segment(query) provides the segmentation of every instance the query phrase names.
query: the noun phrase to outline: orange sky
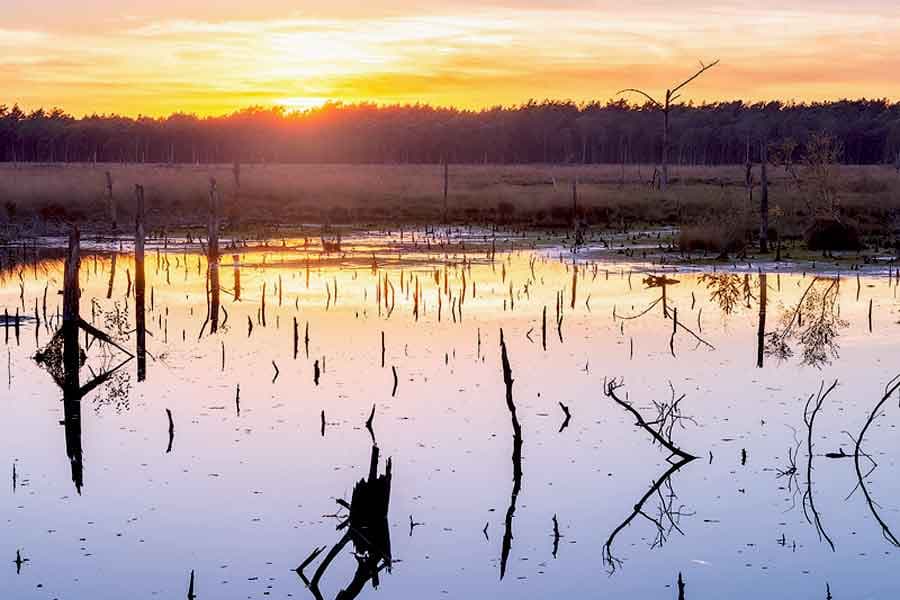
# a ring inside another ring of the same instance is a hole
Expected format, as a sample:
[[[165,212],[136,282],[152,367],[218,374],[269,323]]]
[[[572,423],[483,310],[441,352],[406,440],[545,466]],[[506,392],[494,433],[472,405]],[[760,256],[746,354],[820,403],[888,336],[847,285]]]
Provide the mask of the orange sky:
[[[606,100],[622,87],[637,86],[658,94],[667,84],[691,72],[699,60],[721,59],[722,64],[696,83],[684,97],[692,100],[743,99],[825,100],[847,97],[900,97],[900,5],[882,0],[860,0],[852,6],[833,0],[796,0],[788,10],[781,1],[721,2],[713,9],[698,0],[685,0],[675,9],[663,1],[616,3],[600,0],[440,0],[360,1],[260,0],[156,0],[152,3],[134,0],[49,0],[39,3],[15,2],[0,24],[0,102],[29,108],[59,106],[76,115],[94,112],[158,115],[179,111],[218,115],[251,105],[315,106],[326,101],[422,102],[473,108],[538,99]]]

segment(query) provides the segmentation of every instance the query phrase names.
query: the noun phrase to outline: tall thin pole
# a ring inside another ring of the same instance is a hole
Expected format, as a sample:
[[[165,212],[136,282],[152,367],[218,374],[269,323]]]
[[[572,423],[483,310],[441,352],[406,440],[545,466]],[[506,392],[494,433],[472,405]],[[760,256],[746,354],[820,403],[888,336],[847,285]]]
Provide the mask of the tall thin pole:
[[[144,381],[146,377],[146,336],[145,313],[145,261],[144,254],[145,230],[144,219],[145,215],[144,190],[142,185],[135,185],[136,206],[135,229],[135,297],[137,356],[137,375],[138,381]]]
[[[761,145],[761,151],[760,155],[761,165],[761,170],[760,177],[761,181],[760,206],[760,253],[768,253],[769,216],[768,195],[767,158],[767,144],[764,140]]]
[[[210,311],[210,333],[216,333],[218,328],[218,320],[220,308],[219,263],[219,232],[218,209],[218,196],[216,182],[214,178],[210,180],[209,203],[208,228],[208,264],[210,295],[209,307]]]
[[[448,167],[448,163],[446,159],[443,162],[443,217],[444,223],[448,223],[448,190],[449,184]]]

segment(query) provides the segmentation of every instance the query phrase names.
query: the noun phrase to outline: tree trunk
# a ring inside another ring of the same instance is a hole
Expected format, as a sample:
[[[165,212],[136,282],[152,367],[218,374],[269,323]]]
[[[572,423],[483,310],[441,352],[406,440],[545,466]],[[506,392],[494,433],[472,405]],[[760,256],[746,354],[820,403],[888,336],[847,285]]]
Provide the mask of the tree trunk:
[[[760,202],[760,253],[768,253],[769,221],[768,190],[767,163],[767,142],[763,141],[761,145],[761,166],[760,181],[761,185]]]
[[[669,129],[670,125],[669,114],[671,92],[667,90],[666,95],[666,101],[664,109],[664,121],[661,166],[661,176],[659,184],[660,190],[664,191],[668,185],[668,159],[669,137]]]

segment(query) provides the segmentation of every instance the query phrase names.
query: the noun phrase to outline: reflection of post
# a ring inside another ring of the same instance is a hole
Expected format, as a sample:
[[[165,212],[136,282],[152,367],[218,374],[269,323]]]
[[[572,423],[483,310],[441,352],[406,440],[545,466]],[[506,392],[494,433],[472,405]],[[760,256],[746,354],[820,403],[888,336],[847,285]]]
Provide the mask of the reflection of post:
[[[135,254],[135,300],[136,322],[137,356],[137,375],[138,381],[144,381],[146,377],[146,337],[145,314],[145,280],[144,247],[145,234],[144,223],[144,190],[142,185],[135,185],[136,205]]]
[[[83,485],[83,459],[80,396],[77,389],[78,369],[76,363],[73,377],[77,385],[71,392],[75,394],[70,397],[70,390],[66,389],[64,397],[64,421],[66,450],[70,463],[72,480],[80,496]],[[66,363],[66,377],[69,377],[70,364]]]
[[[762,369],[764,362],[765,330],[766,318],[767,290],[767,274],[761,272],[759,275],[759,284],[760,288],[759,297],[759,312],[757,342],[757,367]]]
[[[218,197],[215,178],[210,178],[208,225],[208,265],[210,296],[209,306],[210,310],[210,331],[214,334],[218,329],[220,304],[219,267],[218,208]]]
[[[512,454],[513,470],[513,487],[510,498],[510,503],[506,515],[504,533],[501,552],[500,579],[504,578],[513,539],[512,529],[513,519],[515,514],[518,495],[521,489],[522,473],[521,459],[522,455],[522,432],[520,424],[517,418],[516,407],[513,400],[512,389],[513,379],[502,329],[500,332],[501,362],[506,393],[506,403],[510,413],[513,432],[513,450]]]
[[[241,290],[240,267],[240,257],[237,253],[232,256],[233,262],[234,286],[234,295],[235,301],[241,301]]]
[[[666,279],[664,274],[663,278],[663,282],[661,287],[662,289],[662,302],[663,314],[664,318],[668,318],[667,303],[667,288],[665,279]]]
[[[69,238],[69,245],[64,274],[63,309],[63,360],[64,420],[67,455],[70,461],[73,481],[80,495],[83,482],[81,434],[80,380],[79,382],[80,352],[78,341],[80,292],[79,285],[80,251],[80,241],[78,228],[73,226]]]
[[[390,574],[392,562],[390,532],[388,517],[391,488],[392,469],[390,457],[386,462],[384,475],[378,475],[379,449],[373,445],[372,450],[368,478],[359,480],[353,489],[350,503],[339,499],[339,504],[349,510],[349,516],[338,526],[338,530],[347,529],[342,537],[327,553],[310,580],[304,571],[325,551],[326,546],[315,548],[296,570],[298,574],[316,600],[324,600],[319,584],[326,572],[348,544],[352,542],[357,563],[357,568],[351,582],[334,597],[338,600],[351,600],[358,597],[369,581],[376,590],[380,583],[380,572],[386,569]]]
[[[113,291],[115,274],[116,272],[117,255],[114,251],[111,258],[110,275],[107,290],[107,299],[111,299]]]

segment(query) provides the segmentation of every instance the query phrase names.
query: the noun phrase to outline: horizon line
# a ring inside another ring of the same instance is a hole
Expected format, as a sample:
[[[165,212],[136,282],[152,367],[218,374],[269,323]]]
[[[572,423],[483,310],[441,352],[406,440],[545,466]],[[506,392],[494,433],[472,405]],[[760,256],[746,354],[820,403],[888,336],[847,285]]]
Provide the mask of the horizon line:
[[[35,107],[15,101],[10,103],[0,100],[0,109],[13,110],[17,108],[27,116],[42,111],[46,114],[61,111],[63,115],[78,120],[93,118],[117,118],[161,120],[177,116],[191,117],[199,119],[213,119],[233,117],[244,113],[255,112],[281,113],[285,117],[309,115],[328,107],[347,109],[358,108],[392,109],[401,108],[416,108],[465,114],[481,114],[496,111],[515,111],[534,105],[538,106],[557,105],[573,106],[581,110],[597,106],[603,107],[623,103],[631,109],[640,109],[653,106],[648,102],[640,103],[631,101],[623,94],[605,99],[577,100],[570,98],[530,98],[522,102],[509,104],[500,103],[477,106],[464,106],[449,104],[430,103],[426,101],[404,102],[383,102],[376,100],[343,100],[339,98],[328,98],[305,107],[292,107],[286,103],[260,104],[247,104],[228,111],[203,113],[194,111],[178,110],[171,112],[150,113],[106,112],[83,112],[78,114],[67,111],[63,106],[52,104],[42,104]],[[900,98],[892,98],[886,95],[879,97],[844,97],[828,99],[783,99],[747,100],[740,98],[691,100],[671,105],[674,107],[697,109],[711,106],[739,103],[748,108],[773,104],[779,104],[781,108],[806,107],[847,103],[882,103],[888,106],[900,106]]]

